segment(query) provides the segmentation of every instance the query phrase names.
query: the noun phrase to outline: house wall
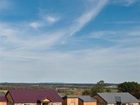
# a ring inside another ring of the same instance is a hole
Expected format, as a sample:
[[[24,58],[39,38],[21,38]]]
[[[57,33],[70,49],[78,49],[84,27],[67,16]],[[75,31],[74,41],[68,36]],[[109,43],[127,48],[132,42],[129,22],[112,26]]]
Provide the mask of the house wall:
[[[12,105],[37,105],[37,103],[15,103]],[[50,103],[47,105],[62,105],[62,102],[52,102],[54,103]],[[11,105],[10,103],[9,105]],[[41,105],[42,105],[42,104],[41,103]]]
[[[116,105],[114,104],[106,104],[109,105]]]
[[[54,102],[49,105],[62,105],[62,102]]]
[[[62,104],[63,105],[67,105],[67,98],[64,98]]]
[[[65,100],[64,98],[63,105],[78,105],[78,98],[66,98]]]
[[[132,104],[135,105],[140,105],[139,103],[131,103],[131,104],[132,105]],[[129,104],[127,105],[130,105],[130,102]]]
[[[139,103],[127,103],[125,104],[121,104],[124,105],[139,105]],[[117,105],[115,104],[106,104],[109,105]]]
[[[139,103],[127,103],[124,105],[139,105]]]
[[[107,104],[107,102],[105,102],[102,98],[97,95],[94,97],[97,101],[97,105],[115,105],[113,104]]]
[[[7,105],[7,102],[0,102],[0,105]]]
[[[37,105],[37,103],[14,103],[14,105]]]
[[[97,105],[97,102],[84,102],[79,99],[79,105]]]
[[[79,100],[78,104],[81,105],[83,105],[83,103],[79,98]]]
[[[97,105],[97,102],[84,102],[84,105]]]

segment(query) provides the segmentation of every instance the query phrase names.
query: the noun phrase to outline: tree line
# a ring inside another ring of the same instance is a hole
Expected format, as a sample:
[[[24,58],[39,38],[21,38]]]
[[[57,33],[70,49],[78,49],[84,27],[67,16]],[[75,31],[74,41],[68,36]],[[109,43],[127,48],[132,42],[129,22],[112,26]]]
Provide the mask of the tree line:
[[[140,84],[136,82],[125,82],[118,84],[117,88],[116,89],[115,91],[113,88],[107,86],[107,84],[102,80],[98,82],[97,83],[97,84],[90,89],[88,90],[84,90],[82,94],[84,95],[88,95],[95,96],[97,93],[102,92],[128,92],[137,98],[140,99]]]

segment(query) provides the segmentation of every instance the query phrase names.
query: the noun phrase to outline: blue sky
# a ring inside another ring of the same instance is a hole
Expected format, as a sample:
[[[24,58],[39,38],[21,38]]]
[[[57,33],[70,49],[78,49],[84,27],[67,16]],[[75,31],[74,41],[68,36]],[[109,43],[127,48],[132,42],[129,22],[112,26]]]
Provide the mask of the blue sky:
[[[0,0],[0,82],[56,82],[79,83],[95,83],[101,80],[108,82],[118,83],[126,81],[133,81],[140,82],[139,74],[140,74],[140,0]]]

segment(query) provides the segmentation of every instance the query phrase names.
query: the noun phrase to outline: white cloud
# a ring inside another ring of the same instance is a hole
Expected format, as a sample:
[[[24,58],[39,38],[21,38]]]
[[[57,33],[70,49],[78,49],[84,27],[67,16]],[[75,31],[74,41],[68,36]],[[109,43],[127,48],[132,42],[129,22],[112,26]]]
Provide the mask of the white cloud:
[[[108,24],[140,24],[140,21],[113,21],[111,22],[105,22]]]
[[[110,42],[114,44],[114,46],[116,46],[120,48],[127,48],[136,47],[136,48],[140,46],[140,40],[139,42],[140,38],[140,33],[139,28],[134,29],[133,27],[132,29],[126,30],[121,30],[115,31],[117,30],[113,31],[115,30],[110,30],[98,31],[90,33],[89,38],[98,39],[104,40]]]
[[[125,0],[125,2],[126,2],[128,6],[133,4],[137,2],[139,0]]]
[[[0,37],[5,37],[4,41],[10,45],[18,45],[18,48],[9,49],[9,48],[6,49],[7,46],[4,46],[5,50],[0,48],[0,72],[3,72],[0,75],[0,80],[4,81],[19,82],[50,82],[50,81],[57,82],[80,82],[78,81],[85,82],[95,82],[100,81],[96,78],[102,79],[108,82],[122,82],[125,80],[131,80],[130,75],[133,76],[133,73],[136,73],[133,79],[139,81],[140,56],[139,57],[140,50],[138,46],[132,46],[125,49],[121,47],[115,46],[108,48],[93,49],[83,50],[71,52],[59,52],[47,50],[58,44],[62,41],[67,39],[64,38],[68,36],[74,35],[84,27],[89,22],[93,19],[95,19],[103,8],[106,4],[107,6],[108,0],[96,0],[97,4],[93,4],[94,6],[90,8],[75,20],[73,24],[63,30],[51,30],[48,32],[32,30],[28,29],[29,26],[35,29],[41,28],[48,22],[54,23],[58,21],[57,18],[50,16],[49,19],[44,19],[40,18],[39,20],[29,23],[28,26],[26,25],[20,27],[18,26],[14,26],[7,24],[0,24]],[[132,32],[131,30],[128,32],[122,32],[108,31],[94,32],[92,38],[103,38],[111,40],[114,40],[117,34],[123,35],[121,34],[128,34],[129,41],[132,37],[139,38],[139,31],[133,30]],[[129,44],[126,42],[124,40],[127,36],[122,40],[125,44]],[[74,74],[72,75],[73,81],[69,74]],[[0,42],[0,47],[2,46],[2,42]],[[110,81],[112,77],[114,80]],[[56,78],[52,78],[52,74],[54,77]],[[123,76],[125,72],[125,77]],[[122,39],[122,37],[119,39],[118,40]],[[27,77],[23,78],[20,77]],[[85,79],[82,78],[85,77]],[[19,80],[16,79],[19,78]],[[118,42],[121,43],[123,42]],[[119,79],[118,77],[119,74]]]
[[[13,81],[26,82],[32,82],[34,81],[39,82],[43,81],[44,82],[51,82],[49,81],[58,82],[68,82],[66,81],[73,82],[94,82],[99,81],[98,78],[102,79],[108,82],[112,82],[111,78],[113,78],[113,83],[114,82],[122,82],[127,79],[127,81],[132,80],[129,75],[130,73],[133,78],[133,80],[137,81],[139,80],[139,76],[140,70],[139,72],[140,62],[140,55],[139,57],[140,50],[136,48],[124,49],[116,48],[112,47],[114,48],[103,49],[105,48],[99,49],[95,49],[83,50],[72,52],[65,53],[65,52],[58,53],[56,52],[45,53],[41,52],[29,52],[21,53],[17,51],[12,51],[4,55],[6,56],[8,55],[14,58],[14,60],[12,60],[12,63],[7,59],[0,61],[1,64],[2,63],[0,71],[4,73],[0,76],[3,80],[6,80],[11,81],[11,77],[7,77],[7,71],[1,71],[4,70],[8,70],[9,74],[11,74],[13,82]],[[19,77],[23,77],[26,76],[26,78],[20,78],[20,80],[15,79],[19,76]],[[72,74],[73,80],[69,74],[73,73],[74,72],[73,76]],[[52,75],[56,77],[52,79]],[[134,72],[138,73],[135,76]],[[86,77],[83,81],[83,76]],[[27,74],[32,74],[32,76],[31,76]],[[15,75],[13,77],[13,74],[17,74]],[[113,75],[113,77],[110,76]],[[23,59],[20,58],[22,57]],[[17,66],[12,66],[15,65]],[[125,72],[125,77],[124,75]],[[119,74],[119,79],[118,77]]]
[[[93,7],[89,9],[77,19],[75,20],[73,25],[70,30],[71,30],[70,34],[73,35],[77,32],[81,30],[84,26],[88,24],[88,22],[89,22],[94,19],[97,17],[95,16],[99,16],[98,15],[104,7],[105,6],[107,5],[108,1],[109,0],[96,0],[96,3],[94,0],[93,5]]]
[[[43,26],[44,25],[40,22],[36,22],[38,21],[29,23],[29,26],[35,29],[37,29]]]
[[[41,49],[39,48],[49,49],[51,47],[55,45],[57,45],[57,43],[61,43],[62,41],[67,39],[69,36],[73,35],[77,32],[81,30],[88,22],[95,18],[96,18],[96,17],[106,4],[107,4],[108,0],[96,0],[96,2],[94,1],[95,4],[94,5],[92,8],[87,8],[89,9],[85,14],[85,12],[80,16],[79,17],[79,18],[74,21],[72,25],[71,25],[67,28],[60,30],[52,30],[55,32],[49,31],[51,32],[46,32],[40,33],[40,31],[36,37],[32,37],[28,39],[27,38],[24,42],[24,40],[20,41],[23,43],[20,45],[24,45],[21,47],[25,49],[27,48],[28,49],[32,49],[36,48]],[[29,23],[29,26],[35,29],[38,29],[42,27],[46,26],[47,22],[53,24],[59,20],[61,19],[59,18],[54,16],[44,15],[41,14],[40,19],[39,21],[36,21]],[[27,30],[24,30],[25,32],[24,34],[30,34],[31,32],[30,33]],[[28,32],[29,33],[26,33],[26,31]],[[32,44],[33,43],[35,44]]]
[[[29,23],[29,26],[35,29],[37,29],[48,26],[54,24],[60,20],[60,18],[53,16],[46,15],[48,16],[44,15],[39,18],[39,19]]]
[[[45,49],[47,50],[51,48],[53,46],[60,42],[66,34],[66,31],[62,30],[52,31],[51,30],[47,32],[43,32],[34,30],[28,29],[28,26],[26,25],[20,26],[16,26],[4,23],[0,23],[0,39],[2,40],[0,44],[0,45],[4,44],[3,48],[6,49],[10,47],[19,47],[15,49],[18,49],[23,51],[36,50],[34,49],[39,50]],[[34,27],[34,24],[32,27],[36,28],[40,28],[36,26],[36,23]]]
[[[138,0],[113,0],[112,3],[119,4],[121,4],[125,6],[130,6],[140,1]]]
[[[45,19],[48,23],[52,24],[57,23],[55,22],[59,21],[59,18],[54,16],[46,16],[42,18],[44,18],[44,21]]]
[[[99,31],[95,31],[89,34],[91,35],[88,37],[92,38],[96,38],[99,39],[97,38],[102,39],[102,38],[105,39],[103,38],[108,39],[112,39],[110,38],[114,39],[113,38],[115,39],[115,37],[117,41],[117,39],[128,38],[136,38],[140,37],[140,33],[139,28],[137,29],[132,29],[134,28],[127,30],[109,30]]]

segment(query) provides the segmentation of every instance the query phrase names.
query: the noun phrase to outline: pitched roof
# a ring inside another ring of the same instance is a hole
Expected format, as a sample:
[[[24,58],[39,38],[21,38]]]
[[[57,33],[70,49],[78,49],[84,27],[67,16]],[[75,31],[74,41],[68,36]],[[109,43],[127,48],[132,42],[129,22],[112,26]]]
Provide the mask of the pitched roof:
[[[139,102],[135,97],[130,94],[126,92],[127,93],[100,93],[96,94],[98,95],[102,98],[108,103],[116,103],[116,101],[121,101],[121,103],[135,103],[133,102],[138,103]]]
[[[7,101],[5,97],[5,93],[1,92],[0,95],[0,101],[2,102],[6,102]]]
[[[79,99],[85,102],[91,102],[96,101],[93,97],[89,96],[79,96]]]
[[[52,102],[62,102],[62,98],[59,96],[57,92],[53,90],[39,89],[12,89],[14,90],[9,90],[9,92],[12,97],[14,102],[17,103],[36,103],[39,99],[40,101],[46,99],[47,99],[51,101]]]
[[[97,100],[93,98],[93,97],[85,95],[86,96],[78,96],[70,95],[66,95],[68,96],[64,96],[63,99],[68,98],[76,98],[82,100],[80,101],[88,102],[92,102]]]

